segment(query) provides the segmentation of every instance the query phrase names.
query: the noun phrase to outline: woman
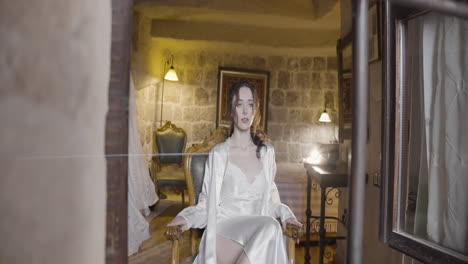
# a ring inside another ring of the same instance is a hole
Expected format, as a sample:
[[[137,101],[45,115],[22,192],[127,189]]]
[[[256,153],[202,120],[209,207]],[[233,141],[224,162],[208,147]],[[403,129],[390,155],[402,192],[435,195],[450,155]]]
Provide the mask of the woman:
[[[284,228],[289,224],[301,226],[289,208],[280,202],[278,193],[274,180],[276,172],[275,153],[272,145],[264,141],[262,135],[255,132],[260,120],[259,105],[254,85],[248,82],[242,81],[233,86],[229,92],[228,103],[231,121],[231,135],[226,141],[213,147],[210,153],[206,164],[204,181],[198,204],[184,209],[177,216],[168,226],[179,226],[184,231],[190,228],[206,228],[202,238],[198,255],[194,263],[228,264],[239,263],[246,264],[269,263],[283,264],[288,262],[285,242],[280,224],[275,218],[280,218]]]

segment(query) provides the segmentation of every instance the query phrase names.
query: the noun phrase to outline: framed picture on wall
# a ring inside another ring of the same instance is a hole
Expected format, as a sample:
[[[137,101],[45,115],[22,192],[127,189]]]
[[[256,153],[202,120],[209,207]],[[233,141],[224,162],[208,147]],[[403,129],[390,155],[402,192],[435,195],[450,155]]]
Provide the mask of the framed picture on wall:
[[[368,24],[368,40],[369,58],[369,63],[377,61],[380,59],[380,27],[379,18],[380,20],[379,11],[379,6],[378,2],[374,2],[369,5]]]
[[[261,117],[259,128],[259,130],[266,132],[267,115],[268,111],[269,77],[269,71],[262,71],[241,69],[231,68],[219,67],[218,74],[218,89],[217,112],[216,125],[229,127],[231,122],[230,120],[227,101],[229,89],[236,83],[242,80],[251,82],[255,85],[259,102],[259,109]]]
[[[339,82],[339,139],[341,143],[345,140],[351,140],[352,134],[352,98],[353,94],[352,89],[353,80],[352,67],[352,34],[349,34],[343,38],[338,40],[337,45],[338,72]]]
[[[352,88],[353,80],[351,71],[343,72],[342,79],[342,91],[343,95],[341,103],[342,108],[343,124],[342,123],[340,134],[342,134],[344,139],[351,139],[352,123],[352,111],[353,93]]]

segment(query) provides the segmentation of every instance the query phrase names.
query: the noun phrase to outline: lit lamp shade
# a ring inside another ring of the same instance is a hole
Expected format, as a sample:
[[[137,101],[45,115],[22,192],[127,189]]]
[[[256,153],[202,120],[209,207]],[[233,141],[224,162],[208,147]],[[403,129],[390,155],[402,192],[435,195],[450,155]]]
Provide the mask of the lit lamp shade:
[[[319,119],[319,122],[331,122],[330,116],[329,115],[326,110],[324,110],[321,115]]]
[[[164,78],[166,80],[173,81],[177,81],[179,80],[175,70],[173,66],[171,66],[171,68],[169,70],[166,74]]]

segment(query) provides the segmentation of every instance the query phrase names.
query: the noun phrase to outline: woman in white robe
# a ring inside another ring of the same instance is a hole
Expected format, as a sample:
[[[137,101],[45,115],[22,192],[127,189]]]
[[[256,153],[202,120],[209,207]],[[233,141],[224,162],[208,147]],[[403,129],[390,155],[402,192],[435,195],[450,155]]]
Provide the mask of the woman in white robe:
[[[230,263],[255,264],[260,263],[283,264],[288,262],[287,249],[281,226],[275,218],[280,218],[284,229],[288,223],[301,226],[289,208],[280,202],[278,191],[274,181],[276,173],[275,153],[272,145],[264,141],[262,135],[255,132],[260,120],[258,109],[259,105],[254,85],[248,82],[242,81],[233,86],[230,90],[228,101],[231,119],[231,136],[224,142],[213,147],[209,154],[205,169],[205,175],[202,190],[200,194],[198,204],[184,209],[178,215],[168,226],[180,226],[183,231],[192,228],[206,228],[201,241],[198,255],[194,262],[211,264]]]

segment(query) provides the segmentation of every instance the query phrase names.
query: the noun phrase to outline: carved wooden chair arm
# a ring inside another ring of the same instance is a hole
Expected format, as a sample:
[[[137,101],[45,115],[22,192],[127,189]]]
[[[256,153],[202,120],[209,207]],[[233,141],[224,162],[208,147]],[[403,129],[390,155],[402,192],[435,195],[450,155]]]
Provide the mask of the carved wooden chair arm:
[[[285,232],[284,230],[284,235],[294,240],[295,241],[300,238],[303,233],[303,228],[296,225],[288,224],[287,224]]]
[[[165,234],[164,234],[167,240],[175,241],[179,239],[183,232],[180,226],[170,226],[166,228]]]
[[[172,241],[171,264],[179,264],[179,239],[183,233],[181,227],[179,226],[170,226],[168,227],[167,227],[165,232],[164,234],[166,238],[167,239]]]

